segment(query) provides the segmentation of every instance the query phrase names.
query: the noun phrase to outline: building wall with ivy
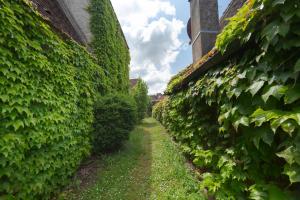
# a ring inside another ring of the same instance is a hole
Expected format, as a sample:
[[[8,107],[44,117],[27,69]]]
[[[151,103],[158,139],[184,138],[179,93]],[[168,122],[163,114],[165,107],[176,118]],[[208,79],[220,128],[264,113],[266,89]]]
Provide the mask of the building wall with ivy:
[[[109,92],[109,77],[105,75],[103,67],[97,64],[97,60],[82,46],[70,39],[61,36],[33,7],[30,0],[0,0],[0,184],[0,199],[50,199],[58,191],[67,184],[84,157],[90,154],[91,146],[91,131],[94,120],[93,110],[94,104],[99,97]]]
[[[55,0],[51,1],[47,0],[29,0],[34,2],[39,11],[57,30],[65,33],[71,37],[76,41],[88,47],[88,49],[97,59],[98,64],[104,68],[106,76],[110,79],[109,88],[114,92],[128,93],[129,89],[129,73],[130,55],[127,43],[121,27],[110,0]]]
[[[167,90],[169,97],[155,105],[153,115],[166,126],[181,148],[200,171],[200,187],[218,200],[237,199],[258,199],[262,200],[277,199],[293,200],[299,198],[300,184],[300,86],[299,78],[300,66],[300,2],[295,0],[255,0],[247,2],[233,18],[218,37],[215,52],[202,60],[198,66],[193,65],[180,73],[171,80]],[[187,77],[196,76],[194,70],[198,71],[216,55],[221,56],[227,54],[226,58],[197,75],[195,79],[187,84],[182,84]],[[240,43],[237,51],[228,57],[228,53],[236,42]]]
[[[106,76],[109,77],[110,82],[109,83],[112,90],[116,92],[123,92],[128,93],[129,89],[129,70],[130,58],[129,49],[118,20],[115,13],[110,0],[91,0],[91,4],[89,9],[91,14],[91,31],[93,35],[91,46],[92,50],[96,57],[99,65],[105,69]]]

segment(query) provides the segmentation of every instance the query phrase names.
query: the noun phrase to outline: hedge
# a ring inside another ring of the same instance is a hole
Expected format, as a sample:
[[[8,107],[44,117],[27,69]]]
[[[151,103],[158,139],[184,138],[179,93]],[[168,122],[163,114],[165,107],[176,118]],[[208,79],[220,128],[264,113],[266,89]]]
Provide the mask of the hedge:
[[[124,141],[129,139],[129,134],[133,129],[137,121],[137,109],[136,104],[133,98],[127,95],[117,94],[111,94],[106,96],[105,96],[98,99],[95,105],[94,113],[95,113],[94,129],[93,134],[93,146],[94,152],[98,154],[103,152],[119,150]]]
[[[79,45],[71,41],[65,41],[58,37],[44,21],[40,15],[32,9],[30,3],[26,0],[0,0],[0,115],[0,199],[49,199],[53,193],[68,182],[68,177],[72,175],[83,158],[89,154],[91,148],[90,141],[90,133],[93,121],[93,106],[98,95],[105,93],[107,80],[103,70],[89,53]]]
[[[173,92],[165,102],[157,105],[158,109],[154,109],[154,115],[169,129],[170,133],[181,145],[182,150],[190,157],[201,172],[201,188],[206,189],[218,199],[298,199],[300,188],[300,85],[299,79],[300,63],[300,2],[293,0],[282,0],[278,1],[264,0],[254,0],[248,2],[231,21],[218,38],[217,45],[218,50],[224,53],[232,42],[237,39],[244,45],[250,45],[250,47],[211,69],[187,88],[176,93]]]

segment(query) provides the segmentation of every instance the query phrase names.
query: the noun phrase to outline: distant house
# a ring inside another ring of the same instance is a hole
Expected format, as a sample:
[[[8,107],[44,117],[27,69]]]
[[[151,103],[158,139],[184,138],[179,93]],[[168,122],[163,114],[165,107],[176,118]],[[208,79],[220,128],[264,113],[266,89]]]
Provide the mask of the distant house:
[[[135,87],[139,79],[130,79],[130,87],[131,89]]]
[[[166,96],[162,95],[164,94],[158,93],[154,95],[150,95],[150,97],[152,105],[156,104],[158,102],[164,98]]]

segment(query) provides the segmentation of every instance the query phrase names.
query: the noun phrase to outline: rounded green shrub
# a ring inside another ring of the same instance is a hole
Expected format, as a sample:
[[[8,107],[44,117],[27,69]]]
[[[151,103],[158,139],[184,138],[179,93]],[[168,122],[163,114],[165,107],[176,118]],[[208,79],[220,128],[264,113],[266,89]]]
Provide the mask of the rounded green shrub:
[[[94,112],[95,118],[94,125],[93,138],[93,142],[94,152],[97,153],[105,151],[112,151],[117,149],[121,146],[123,142],[129,138],[129,133],[134,127],[136,123],[137,119],[137,111],[135,101],[129,96],[118,94],[110,94],[99,99],[96,104]]]

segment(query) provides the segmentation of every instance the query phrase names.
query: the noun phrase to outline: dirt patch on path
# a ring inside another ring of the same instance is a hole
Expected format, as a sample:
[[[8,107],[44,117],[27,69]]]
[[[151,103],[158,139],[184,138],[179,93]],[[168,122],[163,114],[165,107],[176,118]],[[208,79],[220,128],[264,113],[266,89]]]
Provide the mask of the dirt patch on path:
[[[101,162],[101,157],[96,155],[94,155],[89,158],[82,164],[78,170],[76,176],[75,174],[74,180],[80,181],[79,182],[79,187],[81,188],[85,188],[92,184],[96,182],[97,178],[97,174],[99,173],[99,169],[102,167]]]
[[[66,197],[70,197],[72,199],[81,191],[95,184],[98,178],[99,178],[98,175],[101,170],[102,167],[103,169],[103,165],[101,161],[101,157],[97,155],[92,155],[83,162],[72,179],[71,183],[68,187],[64,189],[64,192],[59,195],[59,197],[53,199],[69,199]]]

